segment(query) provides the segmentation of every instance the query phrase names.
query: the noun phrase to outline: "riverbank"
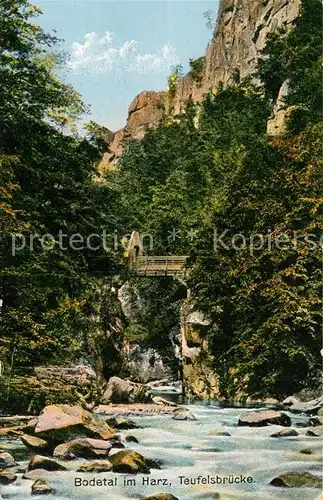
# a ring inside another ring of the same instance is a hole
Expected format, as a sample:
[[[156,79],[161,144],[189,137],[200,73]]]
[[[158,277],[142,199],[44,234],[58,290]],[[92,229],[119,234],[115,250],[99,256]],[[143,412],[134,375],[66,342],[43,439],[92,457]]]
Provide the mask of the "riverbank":
[[[164,408],[160,405],[111,405],[105,407],[106,413],[97,413],[101,408],[97,407],[90,417],[88,412],[63,405],[64,414],[57,408],[50,407],[38,418],[16,418],[15,424],[25,425],[29,432],[40,439],[38,443],[17,434],[0,437],[0,460],[8,459],[8,453],[12,457],[0,476],[12,478],[11,484],[2,483],[2,494],[4,499],[21,500],[32,498],[32,489],[37,481],[41,480],[50,500],[104,500],[128,500],[141,499],[162,492],[173,495],[177,500],[262,500],[267,497],[273,500],[313,500],[318,498],[320,491],[318,487],[322,461],[321,452],[321,426],[311,421],[312,417],[304,413],[280,412],[268,410],[233,408],[223,408],[214,404],[204,405],[198,404]],[[75,426],[97,433],[95,438],[73,441]],[[31,446],[44,446],[45,441],[56,448],[34,450]],[[61,434],[61,426],[69,427],[68,433]]]

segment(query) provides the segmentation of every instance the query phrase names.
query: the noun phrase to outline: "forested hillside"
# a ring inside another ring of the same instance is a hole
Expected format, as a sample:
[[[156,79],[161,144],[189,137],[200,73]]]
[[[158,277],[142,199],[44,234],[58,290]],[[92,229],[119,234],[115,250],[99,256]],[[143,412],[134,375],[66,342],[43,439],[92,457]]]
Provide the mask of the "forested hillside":
[[[59,40],[44,33],[36,23],[39,10],[26,0],[5,0],[0,5],[0,313],[0,358],[4,363],[8,380],[18,374],[26,374],[35,366],[46,363],[59,364],[87,358],[107,377],[117,372],[119,365],[115,355],[107,354],[105,361],[94,359],[105,351],[103,332],[115,331],[114,319],[120,315],[111,287],[118,287],[129,279],[121,245],[99,245],[95,251],[88,248],[74,249],[66,243],[74,235],[127,233],[134,230],[153,235],[154,247],[147,253],[188,255],[189,276],[187,285],[196,308],[210,318],[210,325],[200,333],[207,341],[212,369],[220,378],[219,396],[234,400],[236,393],[261,397],[290,395],[306,387],[317,387],[321,361],[320,342],[322,273],[320,236],[322,227],[321,70],[321,1],[303,0],[300,14],[289,31],[283,29],[270,36],[254,77],[231,85],[221,85],[200,104],[188,102],[186,112],[179,116],[167,116],[141,140],[130,140],[125,145],[122,158],[102,175],[96,170],[104,149],[96,126],[91,123],[85,136],[79,133],[78,118],[85,111],[81,97],[58,78],[58,66],[65,63],[59,54]],[[151,345],[169,357],[169,331],[178,324],[183,284],[168,278],[157,281],[132,279],[134,285],[140,292],[142,305],[131,324],[123,318],[119,333],[131,341]],[[278,137],[267,136],[267,124],[280,88],[285,81],[289,87],[285,103],[287,130]]]

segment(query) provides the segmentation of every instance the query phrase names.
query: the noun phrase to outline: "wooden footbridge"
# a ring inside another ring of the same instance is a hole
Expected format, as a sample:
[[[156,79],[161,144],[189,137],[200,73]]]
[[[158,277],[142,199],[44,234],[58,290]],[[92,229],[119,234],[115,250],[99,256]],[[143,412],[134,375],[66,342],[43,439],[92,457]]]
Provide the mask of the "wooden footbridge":
[[[134,231],[131,235],[128,246],[127,253],[130,268],[139,276],[149,276],[153,277],[164,276],[176,276],[181,277],[186,276],[187,272],[186,267],[187,256],[149,256],[143,255],[143,249],[142,240],[138,232]]]

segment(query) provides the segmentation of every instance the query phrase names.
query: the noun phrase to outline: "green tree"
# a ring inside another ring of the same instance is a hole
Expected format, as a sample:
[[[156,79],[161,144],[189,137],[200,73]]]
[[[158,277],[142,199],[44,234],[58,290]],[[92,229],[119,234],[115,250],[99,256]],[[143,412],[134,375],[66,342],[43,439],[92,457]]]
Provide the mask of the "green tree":
[[[107,276],[112,273],[115,265],[113,251],[106,252],[101,244],[99,251],[93,252],[85,245],[83,249],[73,250],[68,242],[72,235],[79,234],[85,237],[92,233],[113,232],[115,221],[111,208],[116,197],[105,184],[97,181],[96,162],[100,159],[101,151],[94,134],[79,138],[75,131],[74,123],[85,109],[80,97],[72,88],[60,81],[55,70],[60,58],[56,51],[57,39],[44,33],[33,20],[41,11],[26,0],[7,1],[0,4],[0,119],[1,197],[0,212],[1,244],[0,295],[2,302],[0,323],[1,333],[0,353],[6,367],[25,369],[45,360],[57,362],[79,356],[91,326],[91,316],[87,311],[89,298],[88,293],[97,277]],[[25,239],[26,245],[14,255],[12,251],[13,233],[19,232]],[[40,238],[46,234],[52,235],[45,245]],[[63,245],[59,242],[59,231],[66,235]]]

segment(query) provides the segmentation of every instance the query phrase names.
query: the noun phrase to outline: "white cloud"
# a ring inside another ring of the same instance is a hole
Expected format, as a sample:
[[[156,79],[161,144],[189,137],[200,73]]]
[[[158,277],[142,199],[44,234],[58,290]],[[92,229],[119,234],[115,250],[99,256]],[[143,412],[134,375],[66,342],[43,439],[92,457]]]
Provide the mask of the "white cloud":
[[[157,53],[141,53],[139,45],[137,41],[133,40],[126,41],[119,47],[115,42],[115,38],[113,33],[107,31],[103,36],[99,36],[95,31],[84,35],[82,43],[73,42],[71,49],[71,56],[68,65],[73,72],[86,72],[92,74],[104,74],[122,69],[130,72],[145,73],[158,73],[168,69],[174,65],[179,64],[179,58],[174,47],[167,45],[163,46]]]

